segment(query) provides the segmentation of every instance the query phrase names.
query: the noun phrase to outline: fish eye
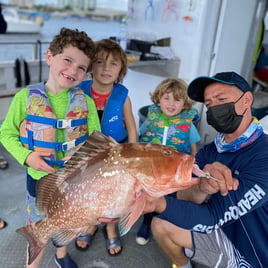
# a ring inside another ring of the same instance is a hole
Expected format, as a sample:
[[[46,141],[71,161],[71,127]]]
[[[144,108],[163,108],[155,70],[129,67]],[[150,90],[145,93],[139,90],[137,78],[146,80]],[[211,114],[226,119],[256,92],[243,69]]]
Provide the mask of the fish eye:
[[[170,150],[165,150],[164,153],[165,156],[169,156],[172,155],[172,151]]]

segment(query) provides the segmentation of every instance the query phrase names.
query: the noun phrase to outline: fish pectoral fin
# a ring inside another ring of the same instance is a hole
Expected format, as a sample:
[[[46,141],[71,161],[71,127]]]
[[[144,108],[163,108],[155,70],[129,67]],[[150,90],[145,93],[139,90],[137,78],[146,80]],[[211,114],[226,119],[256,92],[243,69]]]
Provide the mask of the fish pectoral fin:
[[[121,219],[118,226],[119,226],[119,230],[120,236],[122,236],[126,234],[139,218],[142,214],[145,206],[146,201],[145,196],[146,195],[142,192],[138,194],[133,208],[131,212]]]
[[[51,237],[53,241],[53,243],[57,246],[64,246],[70,243],[71,241],[82,233],[84,232],[80,229],[70,230],[71,229],[65,230],[61,229],[53,233]],[[86,232],[87,228],[83,231]]]

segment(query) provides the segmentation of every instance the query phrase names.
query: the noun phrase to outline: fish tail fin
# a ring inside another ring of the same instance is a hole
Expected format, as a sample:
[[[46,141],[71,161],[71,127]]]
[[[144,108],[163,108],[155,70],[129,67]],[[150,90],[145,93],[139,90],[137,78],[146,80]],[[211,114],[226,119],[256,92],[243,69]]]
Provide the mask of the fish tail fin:
[[[29,244],[28,247],[28,265],[30,265],[36,258],[40,253],[45,246],[45,243],[41,242],[40,239],[37,238],[34,233],[33,226],[31,225],[27,225],[16,230],[16,232],[22,235],[27,239]]]

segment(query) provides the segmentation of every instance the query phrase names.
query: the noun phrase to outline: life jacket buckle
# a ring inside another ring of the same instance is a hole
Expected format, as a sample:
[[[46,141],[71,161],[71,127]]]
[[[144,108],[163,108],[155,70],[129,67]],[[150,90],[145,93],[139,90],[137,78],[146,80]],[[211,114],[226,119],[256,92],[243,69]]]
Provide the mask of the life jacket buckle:
[[[62,151],[67,151],[71,149],[76,146],[76,141],[74,138],[74,140],[62,143]]]
[[[57,128],[68,128],[72,127],[72,119],[61,119],[57,120]]]

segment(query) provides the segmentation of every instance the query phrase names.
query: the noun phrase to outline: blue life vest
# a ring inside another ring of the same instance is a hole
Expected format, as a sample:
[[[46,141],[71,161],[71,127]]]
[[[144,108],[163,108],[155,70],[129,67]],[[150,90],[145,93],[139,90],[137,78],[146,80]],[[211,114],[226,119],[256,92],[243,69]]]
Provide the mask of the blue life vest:
[[[127,138],[127,131],[125,127],[124,120],[123,110],[124,104],[128,95],[128,89],[121,84],[115,83],[112,91],[106,103],[103,114],[100,124],[101,124],[101,130],[104,135],[110,136],[114,139],[119,142]],[[93,82],[92,80],[85,80],[76,87],[83,89],[88,96],[92,97],[90,90]]]
[[[28,86],[29,90],[27,109],[27,114],[25,119],[20,126],[20,140],[24,146],[34,151],[50,152],[51,156],[44,159],[49,165],[54,166],[54,165],[63,166],[64,161],[56,160],[56,151],[62,151],[66,153],[66,155],[70,155],[77,150],[77,146],[85,141],[88,137],[87,116],[88,118],[88,108],[85,93],[80,89],[74,88],[70,89],[70,102],[66,110],[66,115],[64,119],[57,119],[54,113],[49,100],[44,83]],[[66,142],[56,142],[56,129],[65,129],[66,135]]]

